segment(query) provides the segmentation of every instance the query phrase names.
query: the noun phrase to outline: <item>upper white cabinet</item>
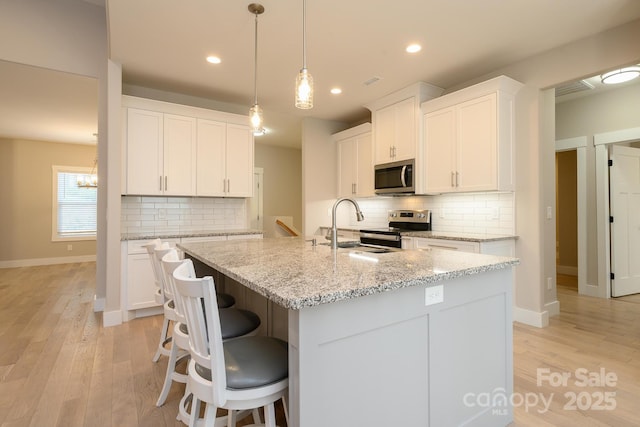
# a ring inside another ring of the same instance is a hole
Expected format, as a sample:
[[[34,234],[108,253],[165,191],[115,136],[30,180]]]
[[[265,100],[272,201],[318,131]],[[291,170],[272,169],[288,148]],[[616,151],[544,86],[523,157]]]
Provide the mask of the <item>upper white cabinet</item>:
[[[210,120],[198,119],[197,124],[197,196],[251,197],[253,190],[252,182],[253,174],[253,138],[249,126],[214,121]]]
[[[370,123],[366,123],[350,129],[334,134],[333,137],[337,144],[338,160],[337,158],[338,170],[338,184],[337,197],[367,197],[375,195],[374,190],[373,172],[374,172],[372,139]]]
[[[453,192],[494,191],[512,191],[514,187],[513,163],[514,159],[514,135],[515,95],[523,84],[504,76],[496,78],[421,104],[424,115],[424,171],[425,183],[424,192],[429,194]]]
[[[125,146],[123,162],[126,173],[123,178],[126,183],[122,190],[122,194],[186,196],[251,197],[253,192],[252,180],[254,159],[253,136],[248,125],[248,118],[244,116],[123,95],[123,110]]]
[[[375,157],[375,164],[411,159],[415,158],[417,150],[417,136],[416,113],[419,103],[416,97],[411,97],[376,111],[374,120],[376,140]]]
[[[129,194],[162,195],[195,195],[195,138],[196,122],[194,118],[189,117],[166,114],[160,112],[130,108],[127,113],[127,190]]]
[[[372,112],[374,156],[374,163],[379,164],[415,158],[417,161],[417,157],[420,152],[420,144],[422,129],[420,103],[438,96],[442,93],[442,89],[423,82],[419,82],[388,95],[365,106]]]
[[[422,145],[423,124],[420,106],[422,102],[438,97],[442,93],[443,89],[423,82],[419,82],[365,105],[372,114],[374,165],[404,160],[415,159],[415,184],[417,193],[422,192],[423,182],[423,154]]]

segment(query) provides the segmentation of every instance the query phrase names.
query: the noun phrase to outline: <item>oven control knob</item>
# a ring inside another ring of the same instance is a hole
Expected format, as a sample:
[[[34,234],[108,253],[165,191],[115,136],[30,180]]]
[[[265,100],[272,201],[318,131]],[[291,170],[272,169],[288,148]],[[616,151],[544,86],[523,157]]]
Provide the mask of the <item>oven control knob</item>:
[[[397,213],[395,212],[393,212],[388,215],[391,217],[397,217]]]
[[[426,215],[423,213],[418,213],[418,218],[425,218]]]

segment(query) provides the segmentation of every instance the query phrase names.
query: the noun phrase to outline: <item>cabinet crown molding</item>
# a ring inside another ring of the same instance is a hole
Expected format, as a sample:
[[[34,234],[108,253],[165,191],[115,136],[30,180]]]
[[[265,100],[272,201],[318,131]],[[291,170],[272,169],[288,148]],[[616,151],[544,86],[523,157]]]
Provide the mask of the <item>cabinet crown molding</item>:
[[[502,75],[483,82],[446,94],[436,98],[425,101],[421,104],[422,112],[426,113],[457,104],[492,93],[499,92],[514,96],[525,85],[507,76]]]
[[[391,93],[370,103],[363,105],[372,112],[404,100],[411,97],[417,97],[418,104],[427,100],[439,97],[443,93],[444,89],[424,82],[418,82],[399,90]]]
[[[372,131],[372,127],[371,123],[367,122],[345,130],[332,134],[333,141],[338,141],[353,137],[359,135],[370,132]]]

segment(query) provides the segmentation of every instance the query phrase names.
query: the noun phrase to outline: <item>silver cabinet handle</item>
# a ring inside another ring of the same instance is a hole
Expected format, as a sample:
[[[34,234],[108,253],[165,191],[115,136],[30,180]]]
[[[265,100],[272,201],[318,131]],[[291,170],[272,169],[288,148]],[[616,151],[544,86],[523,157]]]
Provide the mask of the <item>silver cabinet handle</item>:
[[[162,191],[163,190],[162,183],[162,178],[164,177],[160,176],[159,177],[159,191]]]
[[[456,171],[456,187],[459,187],[459,172]]]
[[[165,192],[166,190],[167,192],[168,186],[167,182],[168,184],[167,176],[165,176],[164,179],[165,183],[164,181]]]
[[[455,187],[455,174],[452,170],[451,175],[451,187]]]
[[[230,179],[227,179],[227,192],[230,192]]]
[[[393,148],[391,145],[389,148],[389,157],[392,158],[393,158]]]

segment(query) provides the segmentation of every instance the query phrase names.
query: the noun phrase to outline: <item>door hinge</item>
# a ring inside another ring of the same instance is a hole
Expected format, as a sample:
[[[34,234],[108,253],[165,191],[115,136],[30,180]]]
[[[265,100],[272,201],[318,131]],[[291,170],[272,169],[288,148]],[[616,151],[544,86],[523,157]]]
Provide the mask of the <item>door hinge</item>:
[[[609,220],[610,218],[610,223],[613,223],[614,222],[614,218],[615,217],[611,216],[610,216]]]
[[[613,280],[615,279],[615,277],[614,273],[610,273],[610,279]]]
[[[613,161],[614,160],[610,159],[608,161],[608,166],[611,166],[609,167],[613,166]]]

